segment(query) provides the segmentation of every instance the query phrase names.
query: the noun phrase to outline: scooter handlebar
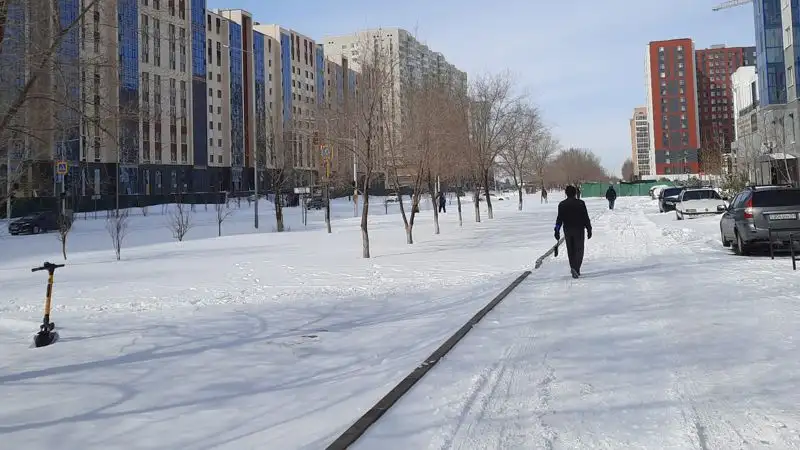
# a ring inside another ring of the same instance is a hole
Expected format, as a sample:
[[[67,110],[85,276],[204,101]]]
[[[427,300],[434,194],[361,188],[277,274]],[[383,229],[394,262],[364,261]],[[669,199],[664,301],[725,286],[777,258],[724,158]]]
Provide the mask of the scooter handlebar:
[[[56,264],[48,262],[46,262],[40,267],[32,268],[31,271],[34,272],[43,270],[47,270],[49,271],[57,269],[55,268],[60,268],[66,266],[63,264]]]

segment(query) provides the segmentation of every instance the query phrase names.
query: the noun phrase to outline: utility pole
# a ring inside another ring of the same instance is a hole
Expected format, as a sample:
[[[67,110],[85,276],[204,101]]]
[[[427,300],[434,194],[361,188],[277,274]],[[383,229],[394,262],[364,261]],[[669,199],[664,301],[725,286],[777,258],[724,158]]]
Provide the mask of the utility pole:
[[[259,171],[258,158],[258,143],[256,139],[256,143],[253,154],[254,154],[254,195],[255,199],[254,214],[254,228],[257,229],[259,228],[259,196],[258,192],[259,176],[258,169]]]

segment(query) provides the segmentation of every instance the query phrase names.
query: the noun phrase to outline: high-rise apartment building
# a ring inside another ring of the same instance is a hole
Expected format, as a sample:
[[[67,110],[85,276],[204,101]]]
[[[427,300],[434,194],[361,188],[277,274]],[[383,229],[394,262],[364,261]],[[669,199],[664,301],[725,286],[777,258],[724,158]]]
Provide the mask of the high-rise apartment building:
[[[281,163],[276,154],[289,155],[296,185],[318,184],[322,173],[323,148],[314,142],[315,132],[325,127],[343,127],[330,116],[315,114],[322,107],[343,113],[356,96],[358,82],[358,55],[339,50],[334,52],[308,36],[285,27],[259,24],[246,10],[207,10],[205,0],[103,0],[84,13],[84,3],[77,0],[13,0],[9,6],[0,63],[0,103],[5,108],[33,73],[31,62],[38,59],[29,50],[52,41],[51,28],[34,26],[39,21],[48,25],[55,15],[65,24],[78,21],[56,54],[56,71],[43,71],[32,92],[58,97],[65,107],[57,109],[58,102],[30,101],[15,123],[31,132],[2,136],[0,149],[8,148],[14,173],[23,173],[14,183],[16,196],[49,196],[62,190],[82,202],[116,195],[163,195],[187,192],[248,191],[257,185],[262,192],[271,187],[270,180]],[[400,29],[394,29],[393,45],[404,65],[397,71],[409,80],[412,76],[435,75],[465,89],[466,75]],[[352,171],[351,159],[334,147],[324,150],[333,160],[330,168],[335,172]],[[58,175],[55,167],[67,167],[67,175]],[[393,94],[399,99],[400,85]]]
[[[755,38],[757,53],[756,65],[758,73],[759,96],[761,104],[765,106],[770,105],[783,104],[787,103],[787,66],[784,53],[784,47],[785,27],[782,23],[782,4],[785,0],[754,0]],[[797,7],[797,0],[791,0],[785,3]],[[791,18],[786,25],[791,31]]]
[[[700,49],[695,52],[695,59],[697,74],[698,101],[700,129],[700,143],[701,149],[700,158],[701,168],[704,172],[715,173],[720,169],[725,170],[728,166],[712,167],[717,162],[727,158],[731,151],[731,144],[735,139],[735,128],[734,107],[732,97],[732,75],[739,67],[755,64],[755,47],[726,47],[722,45],[717,45],[707,49]]]
[[[393,118],[393,123],[399,125],[403,122],[405,104],[407,100],[406,94],[413,85],[422,81],[432,79],[458,90],[465,91],[467,87],[467,75],[452,64],[441,53],[433,51],[426,45],[420,42],[410,33],[404,29],[396,27],[364,30],[348,35],[325,37],[323,45],[326,56],[332,59],[347,58],[357,71],[366,58],[371,58],[371,52],[378,51],[387,56],[392,66],[394,86],[384,94],[384,106]],[[409,179],[413,170],[400,167],[397,173],[401,184]],[[379,147],[377,160],[379,165],[376,170],[380,171],[384,168],[385,156]]]
[[[665,176],[672,178],[686,178],[697,175],[700,171],[699,162],[699,124],[698,117],[697,84],[694,55],[694,44],[690,38],[661,41],[655,41],[648,44],[645,63],[648,129],[650,142],[650,165],[655,169],[650,178]]]
[[[652,173],[650,162],[650,145],[647,107],[644,106],[635,108],[630,123],[632,153],[631,158],[633,165],[633,172],[636,177],[640,179],[643,177],[649,177]]]

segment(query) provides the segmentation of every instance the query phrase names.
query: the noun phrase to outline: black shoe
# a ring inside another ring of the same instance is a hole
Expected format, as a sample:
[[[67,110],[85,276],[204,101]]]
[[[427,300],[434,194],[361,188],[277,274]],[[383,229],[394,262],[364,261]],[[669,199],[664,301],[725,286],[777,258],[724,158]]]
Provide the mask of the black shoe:
[[[572,268],[571,271],[572,277],[576,279],[579,278],[579,273],[576,269]]]

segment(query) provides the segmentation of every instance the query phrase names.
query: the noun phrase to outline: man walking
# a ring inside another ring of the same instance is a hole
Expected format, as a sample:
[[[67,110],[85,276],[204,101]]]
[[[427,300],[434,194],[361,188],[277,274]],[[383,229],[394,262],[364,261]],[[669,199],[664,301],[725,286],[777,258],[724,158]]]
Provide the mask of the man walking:
[[[606,192],[605,196],[609,204],[609,209],[613,211],[614,207],[615,201],[617,197],[617,194],[615,190],[611,184]]]
[[[565,240],[572,277],[577,279],[579,276],[584,254],[584,249],[585,239],[591,239],[592,235],[592,227],[586,206],[584,201],[576,198],[577,190],[574,186],[568,186],[565,190],[567,198],[559,203],[558,208],[558,214],[555,227],[555,239],[560,241],[560,232],[563,226]]]

